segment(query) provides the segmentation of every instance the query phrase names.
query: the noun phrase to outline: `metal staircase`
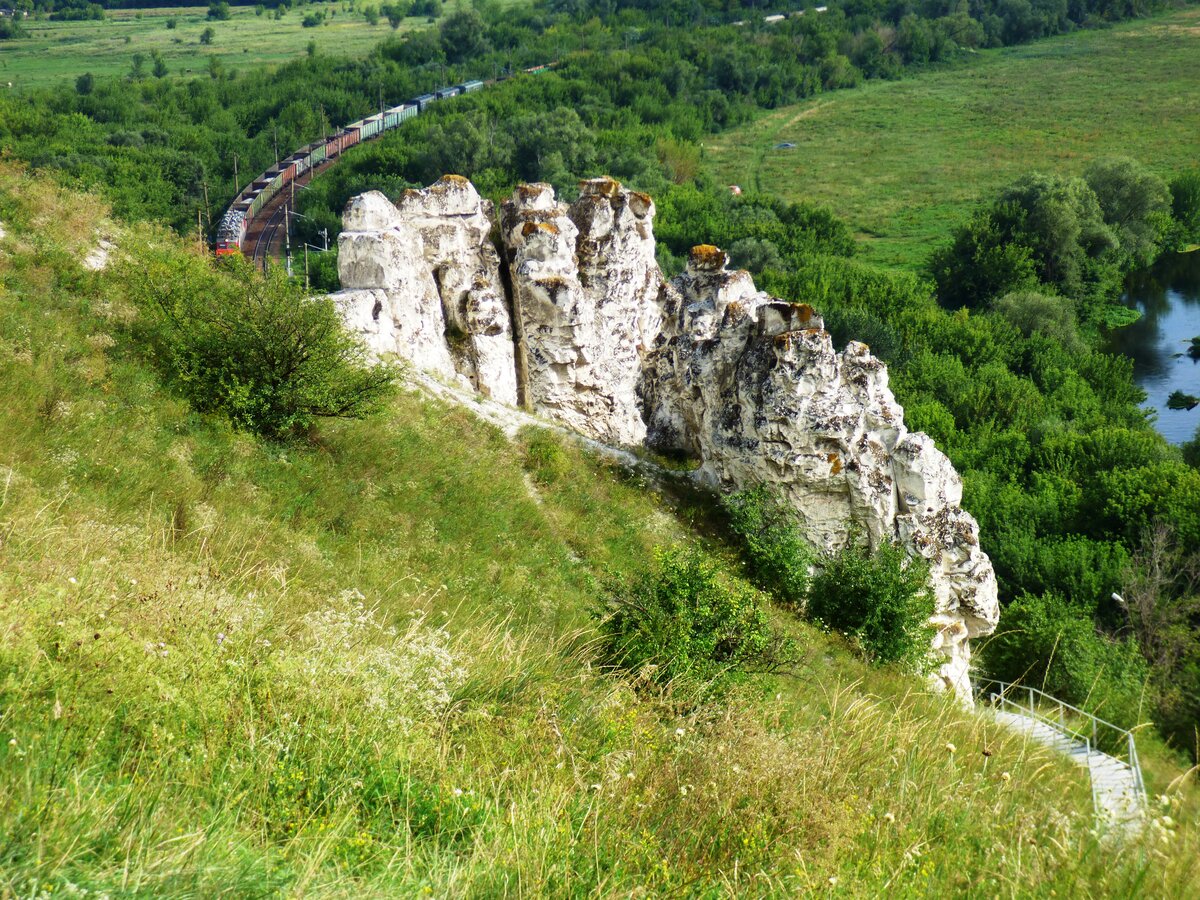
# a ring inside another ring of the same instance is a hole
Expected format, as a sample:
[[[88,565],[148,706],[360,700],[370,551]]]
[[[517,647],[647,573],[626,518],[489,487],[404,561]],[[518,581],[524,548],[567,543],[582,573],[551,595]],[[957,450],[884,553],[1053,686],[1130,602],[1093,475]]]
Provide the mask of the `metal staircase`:
[[[1032,687],[988,679],[977,686],[977,693],[989,703],[997,720],[1043,744],[1057,750],[1088,770],[1094,810],[1098,816],[1118,825],[1136,828],[1142,823],[1147,807],[1145,787],[1133,733]]]

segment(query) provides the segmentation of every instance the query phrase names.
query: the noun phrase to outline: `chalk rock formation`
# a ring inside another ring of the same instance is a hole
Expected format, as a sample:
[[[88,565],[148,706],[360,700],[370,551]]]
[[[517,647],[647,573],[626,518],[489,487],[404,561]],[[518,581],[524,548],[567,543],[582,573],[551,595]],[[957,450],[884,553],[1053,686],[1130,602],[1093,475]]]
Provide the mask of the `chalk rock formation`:
[[[339,276],[343,290],[334,296],[350,325],[361,333],[374,353],[397,353],[423,369],[464,380],[483,394],[506,404],[518,402],[513,337],[507,300],[501,279],[499,255],[491,242],[491,203],[481,198],[470,183],[458,176],[447,176],[423,191],[407,191],[395,206],[377,191],[352,198],[345,211],[339,245]]]
[[[969,638],[992,632],[998,619],[997,588],[991,563],[979,548],[977,523],[961,508],[962,484],[949,461],[925,434],[907,432],[902,411],[888,387],[886,367],[855,341],[837,354],[819,316],[810,306],[783,302],[756,290],[748,273],[727,271],[725,254],[712,246],[694,247],[687,269],[665,294],[664,325],[657,349],[648,360],[642,388],[649,422],[648,443],[661,449],[681,449],[701,459],[700,478],[714,485],[733,489],[767,483],[797,512],[809,540],[821,550],[837,550],[857,533],[873,545],[896,539],[911,552],[929,560],[937,605],[937,648],[947,657],[938,674],[944,685],[969,698]]]
[[[795,510],[809,540],[818,550],[835,551],[859,535],[873,546],[892,540],[929,561],[936,600],[936,649],[946,656],[937,680],[969,702],[969,639],[993,631],[998,619],[997,586],[990,562],[979,546],[977,523],[960,507],[963,485],[947,459],[924,434],[907,432],[882,363],[853,341],[838,354],[818,314],[808,305],[785,302],[757,290],[748,273],[727,270],[725,253],[710,245],[694,248],[685,274],[667,284],[654,260],[653,201],[606,178],[583,182],[580,199],[568,208],[546,184],[522,185],[501,207],[502,262],[490,243],[491,209],[465,180],[449,175],[427,190],[406,192],[395,207],[377,192],[356,198],[346,208],[338,268],[345,289],[337,295],[349,320],[378,352],[396,352],[423,368],[458,377],[505,404],[521,401],[566,426],[605,443],[685,451],[702,462],[697,477],[717,487],[736,489],[767,483]]]
[[[116,250],[116,245],[106,237],[99,237],[96,246],[91,249],[82,261],[82,266],[89,271],[97,272],[105,269],[108,265],[111,253]]]
[[[529,401],[579,432],[613,444],[639,444],[645,436],[645,426],[636,393],[643,359],[659,328],[657,297],[663,281],[655,261],[652,223],[655,208],[649,196],[629,191],[610,178],[582,182],[580,198],[570,208],[556,201],[552,187],[545,184],[523,185],[502,206],[502,233],[508,257],[514,305],[525,345]]]

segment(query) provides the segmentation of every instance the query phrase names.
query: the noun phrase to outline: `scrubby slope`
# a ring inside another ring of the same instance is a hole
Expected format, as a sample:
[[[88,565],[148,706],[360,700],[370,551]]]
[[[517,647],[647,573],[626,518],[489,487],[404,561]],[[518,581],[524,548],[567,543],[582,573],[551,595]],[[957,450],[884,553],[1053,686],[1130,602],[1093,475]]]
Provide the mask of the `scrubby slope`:
[[[818,890],[853,895],[944,896],[963,890],[983,895],[1194,894],[1195,825],[1148,829],[1146,841],[1112,854],[1095,831],[1082,773],[896,674],[863,670],[841,642],[779,615],[807,649],[801,672],[753,684],[721,707],[683,712],[593,667],[588,644],[599,581],[640,571],[654,545],[704,539],[705,504],[666,499],[567,442],[536,432],[515,443],[466,412],[405,392],[382,419],[325,426],[308,445],[266,446],[191,411],[159,385],[126,338],[129,316],[113,274],[86,272],[78,263],[102,230],[126,253],[168,236],[104,223],[100,206],[3,168],[0,177],[0,381],[0,892],[0,896],[106,891],[113,895],[671,896],[786,895]]]

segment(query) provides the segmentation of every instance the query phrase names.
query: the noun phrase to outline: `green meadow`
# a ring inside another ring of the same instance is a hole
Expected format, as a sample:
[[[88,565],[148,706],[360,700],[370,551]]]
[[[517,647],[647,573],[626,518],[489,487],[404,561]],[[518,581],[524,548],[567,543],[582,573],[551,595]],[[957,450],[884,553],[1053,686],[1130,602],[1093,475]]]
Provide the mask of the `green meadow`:
[[[1130,156],[1165,176],[1200,160],[1200,10],[1191,7],[1159,17],[978,54],[966,64],[890,82],[874,82],[766,113],[750,124],[705,141],[707,171],[725,183],[828,206],[850,222],[862,238],[864,255],[871,261],[908,267],[919,266],[934,246],[947,240],[953,228],[967,219],[976,202],[1028,171],[1074,173],[1099,156]]]
[[[257,16],[253,7],[234,7],[228,21],[208,21],[206,6],[106,11],[106,20],[77,22],[31,21],[27,26],[29,38],[0,43],[0,85],[11,81],[13,90],[56,84],[89,71],[98,77],[129,73],[134,53],[140,52],[148,58],[153,50],[162,55],[171,76],[188,76],[206,73],[210,57],[217,57],[227,71],[281,64],[306,53],[310,40],[316,42],[317,52],[347,56],[362,56],[394,31],[384,17],[373,27],[347,4],[322,4],[289,11],[279,20],[275,20],[271,9]],[[302,19],[313,11],[326,13],[322,25],[303,28]],[[427,18],[407,18],[397,31],[402,32],[425,26]],[[200,36],[208,26],[216,32],[211,45],[201,44]],[[166,27],[169,18],[178,20],[174,30]],[[152,64],[147,58],[147,75]]]

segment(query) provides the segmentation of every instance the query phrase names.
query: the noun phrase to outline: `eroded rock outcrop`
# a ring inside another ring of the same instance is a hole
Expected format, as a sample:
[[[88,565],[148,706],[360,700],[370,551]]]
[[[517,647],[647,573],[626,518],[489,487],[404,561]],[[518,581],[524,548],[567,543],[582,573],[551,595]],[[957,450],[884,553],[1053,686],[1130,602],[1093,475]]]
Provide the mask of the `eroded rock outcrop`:
[[[686,272],[667,291],[663,330],[656,351],[648,358],[642,387],[649,421],[648,443],[660,449],[682,449],[701,460],[700,478],[727,489],[767,483],[796,510],[810,541],[821,550],[837,550],[859,534],[873,546],[892,539],[929,561],[937,603],[938,649],[947,657],[938,674],[945,685],[968,697],[969,638],[992,631],[998,619],[996,583],[990,562],[979,548],[977,524],[961,507],[962,484],[949,462],[926,435],[906,430],[902,411],[888,387],[887,370],[863,344],[852,342],[838,354],[818,314],[809,305],[784,302],[756,290],[748,273],[727,270],[725,254],[714,247],[702,246],[693,249]]]
[[[449,175],[425,191],[409,191],[394,206],[376,192],[353,199],[347,208],[338,264],[345,290],[337,295],[350,321],[378,352],[396,352],[423,368],[459,378],[505,404],[518,400],[586,436],[608,443],[684,451],[701,461],[698,477],[715,486],[734,489],[767,483],[794,508],[809,540],[820,550],[833,551],[859,536],[872,545],[892,540],[929,561],[937,603],[935,647],[946,657],[937,679],[969,702],[969,639],[993,631],[999,616],[993,567],[979,546],[977,523],[960,506],[963,485],[947,459],[924,434],[908,432],[882,363],[858,342],[837,353],[816,309],[759,292],[747,272],[729,271],[725,254],[713,246],[695,247],[685,273],[668,284],[655,263],[652,200],[605,178],[582,182],[580,199],[568,207],[545,184],[523,185],[501,206],[501,259],[490,242],[491,209],[465,180]]]
[[[352,198],[343,216],[343,231],[339,239],[339,276],[343,290],[335,295],[349,324],[363,335],[371,349],[378,354],[396,353],[420,367],[447,377],[458,377],[488,397],[513,405],[518,401],[512,326],[506,294],[501,280],[499,255],[491,241],[492,208],[465,178],[448,175],[424,191],[407,191],[395,205],[377,191]]]
[[[558,202],[547,184],[522,185],[502,206],[501,229],[508,258],[514,305],[525,347],[529,401],[574,429],[599,440],[624,445],[640,444],[646,433],[637,393],[642,360],[660,328],[656,298],[663,280],[655,261],[652,225],[655,206],[648,196],[627,190],[613,180],[605,178],[582,182],[580,198],[571,206]]]

